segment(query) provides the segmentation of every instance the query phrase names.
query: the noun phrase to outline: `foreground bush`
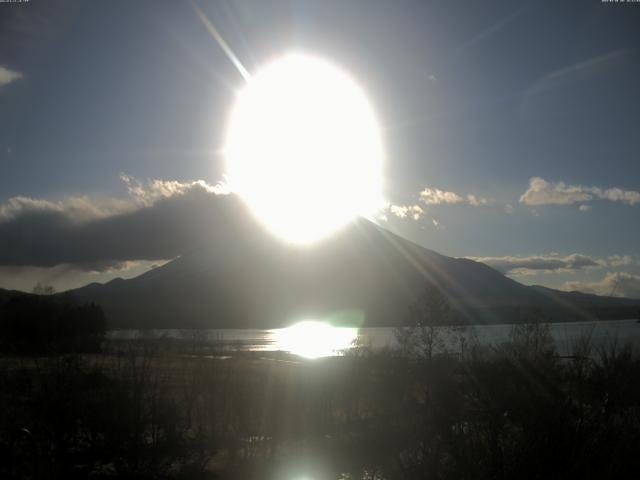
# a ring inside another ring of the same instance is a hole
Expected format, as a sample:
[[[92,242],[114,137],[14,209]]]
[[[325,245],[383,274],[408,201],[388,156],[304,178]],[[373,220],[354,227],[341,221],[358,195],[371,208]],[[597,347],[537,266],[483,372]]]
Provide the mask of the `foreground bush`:
[[[292,357],[260,358],[254,355],[213,358],[193,352],[166,352],[162,339],[112,343],[104,354],[60,356],[30,361],[22,357],[4,360],[0,389],[0,477],[14,477],[28,465],[38,465],[45,478],[296,478],[389,479],[634,478],[640,467],[640,358],[633,349],[613,343],[597,352],[582,345],[569,358],[560,358],[547,342],[544,326],[517,329],[509,344],[491,349],[468,345],[464,354],[408,354],[397,350],[382,352],[360,350],[357,355],[306,362]],[[20,449],[10,446],[24,427],[34,438]]]

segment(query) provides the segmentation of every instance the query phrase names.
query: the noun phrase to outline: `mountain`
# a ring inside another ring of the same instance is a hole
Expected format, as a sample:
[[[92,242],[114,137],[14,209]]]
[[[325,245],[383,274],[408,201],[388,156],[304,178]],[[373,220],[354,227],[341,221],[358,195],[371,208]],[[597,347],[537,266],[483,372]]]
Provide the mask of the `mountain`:
[[[320,318],[344,310],[360,312],[366,326],[398,326],[405,321],[408,309],[428,283],[437,285],[450,298],[456,321],[476,323],[516,322],[525,319],[534,309],[551,320],[574,320],[599,316],[628,318],[640,308],[640,301],[564,292],[522,285],[486,265],[471,260],[447,257],[408,241],[364,219],[355,221],[327,240],[310,247],[285,246],[252,221],[237,220],[245,215],[224,223],[224,228],[212,228],[211,238],[201,247],[133,279],[117,279],[105,284],[91,284],[70,292],[79,301],[93,301],[102,305],[112,326],[131,328],[268,328],[282,326],[304,318]]]

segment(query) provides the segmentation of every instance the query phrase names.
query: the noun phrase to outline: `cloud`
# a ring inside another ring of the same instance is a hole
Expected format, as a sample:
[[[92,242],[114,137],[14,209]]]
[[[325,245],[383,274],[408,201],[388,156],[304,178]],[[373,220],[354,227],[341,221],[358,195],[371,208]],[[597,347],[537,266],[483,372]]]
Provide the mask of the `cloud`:
[[[557,273],[570,272],[590,268],[600,268],[629,266],[638,264],[637,256],[627,255],[613,255],[602,258],[596,258],[589,256],[575,253],[567,256],[561,256],[557,252],[544,255],[516,256],[484,257],[466,257],[466,258],[486,264],[506,274],[519,275],[532,275],[538,273]]]
[[[151,206],[159,200],[187,194],[191,191],[198,190],[216,195],[222,195],[230,193],[228,187],[222,182],[212,186],[201,180],[190,182],[168,181],[153,179],[144,184],[126,174],[121,174],[120,178],[127,187],[129,197],[125,198],[78,196],[69,196],[59,200],[52,200],[40,199],[23,196],[12,197],[0,205],[0,224],[26,215],[51,214],[58,214],[72,223],[80,223],[131,212],[141,208]]]
[[[451,204],[455,204],[462,203],[465,201],[463,197],[455,193],[432,188],[425,188],[419,195],[421,201],[428,205]]]
[[[578,185],[569,185],[563,182],[550,182],[540,177],[532,177],[529,182],[529,187],[520,198],[520,202],[529,206],[548,205],[567,205],[587,202],[598,199],[606,200],[614,202],[621,202],[630,205],[634,205],[640,203],[640,192],[634,191],[627,191],[617,187],[603,189],[599,187]]]
[[[441,190],[440,189],[427,187],[420,192],[419,196],[419,200],[429,206],[445,204],[467,204],[473,206],[483,206],[492,203],[489,199],[471,194],[464,196],[454,192]]]
[[[49,285],[53,286],[56,291],[64,291],[69,289],[76,288],[95,282],[105,283],[116,278],[132,278],[167,262],[165,261],[126,261],[117,263],[109,262],[102,264],[102,270],[95,270],[86,265],[78,265],[62,264],[50,267],[0,266],[0,288],[20,290],[30,292],[36,284]]]
[[[46,267],[68,264],[78,269],[101,271],[115,268],[123,262],[143,260],[158,260],[172,258],[198,246],[202,240],[226,234],[218,223],[223,217],[225,228],[243,220],[234,218],[234,213],[243,208],[235,195],[224,195],[223,185],[212,186],[203,181],[185,182],[154,180],[143,184],[130,177],[122,178],[130,191],[127,198],[94,198],[86,196],[74,196],[55,201],[22,197],[15,197],[0,205],[0,265]]]
[[[602,199],[608,200],[613,202],[618,201],[630,205],[634,205],[640,203],[640,192],[634,191],[625,191],[619,188],[610,188],[606,190],[602,191],[600,188],[592,187],[595,195]]]
[[[202,180],[189,182],[169,181],[154,179],[149,181],[145,184],[128,175],[122,173],[119,178],[126,184],[130,196],[138,205],[145,206],[150,206],[159,199],[171,197],[175,195],[182,195],[194,188],[200,188],[206,192],[218,195],[223,195],[231,193],[229,187],[223,182],[219,182],[213,186]]]
[[[17,80],[22,78],[22,74],[18,72],[11,70],[6,67],[0,65],[0,88]]]
[[[493,203],[489,199],[471,194],[463,196],[451,191],[446,191],[435,188],[427,187],[421,191],[418,197],[418,201],[430,207],[432,206],[446,204],[466,204],[472,206],[485,206]],[[412,219],[416,221],[424,217],[425,211],[419,204],[394,204],[388,203],[382,211],[382,213],[377,217],[384,221],[388,221],[388,214],[404,219]]]
[[[580,270],[586,268],[597,267],[601,267],[605,265],[602,261],[585,255],[578,254],[574,254],[563,257],[557,255],[552,254],[548,255],[520,256],[484,257],[467,257],[467,258],[486,264],[505,274],[526,275],[534,274],[540,272],[563,272]]]
[[[24,215],[50,214],[55,213],[59,214],[72,222],[80,222],[103,218],[133,210],[137,207],[131,200],[112,198],[92,198],[88,196],[72,196],[56,201],[38,199],[22,196],[17,196],[11,198],[4,203],[0,204],[0,224],[19,218]]]
[[[398,205],[388,204],[385,210],[399,218],[410,218],[417,221],[421,218],[425,211],[418,205]]]
[[[467,201],[469,205],[474,206],[482,206],[487,205],[491,202],[487,199],[470,194],[468,195],[467,196]]]
[[[591,293],[601,295],[608,295],[635,298],[640,298],[640,276],[622,272],[608,272],[602,280],[594,282],[570,281],[563,284],[561,289],[568,291],[580,291],[586,293]]]
[[[530,206],[539,205],[546,205],[550,204],[565,205],[581,202],[585,202],[590,200],[594,197],[589,193],[584,191],[584,187],[567,185],[563,182],[551,183],[539,177],[534,177],[530,179],[528,190],[520,197],[520,202]]]
[[[636,263],[636,260],[630,255],[615,255],[607,257],[606,262],[608,266],[616,267],[632,265]]]

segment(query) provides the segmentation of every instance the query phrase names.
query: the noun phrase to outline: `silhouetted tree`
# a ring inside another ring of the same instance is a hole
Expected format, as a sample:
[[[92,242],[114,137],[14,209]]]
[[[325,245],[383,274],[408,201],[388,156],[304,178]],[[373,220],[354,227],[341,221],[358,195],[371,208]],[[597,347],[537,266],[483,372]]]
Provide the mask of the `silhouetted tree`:
[[[99,350],[106,331],[106,319],[101,307],[93,303],[77,305],[64,298],[47,295],[18,295],[10,299],[0,310],[0,343],[3,349],[21,353],[74,352],[90,352]]]
[[[45,284],[38,282],[34,287],[32,291],[33,294],[38,295],[53,295],[57,292],[53,286]]]
[[[402,352],[411,355],[416,355],[431,360],[435,352],[444,347],[444,341],[442,333],[438,328],[450,323],[451,317],[451,310],[448,298],[437,286],[428,283],[419,297],[409,308],[406,326],[396,328],[394,334]]]

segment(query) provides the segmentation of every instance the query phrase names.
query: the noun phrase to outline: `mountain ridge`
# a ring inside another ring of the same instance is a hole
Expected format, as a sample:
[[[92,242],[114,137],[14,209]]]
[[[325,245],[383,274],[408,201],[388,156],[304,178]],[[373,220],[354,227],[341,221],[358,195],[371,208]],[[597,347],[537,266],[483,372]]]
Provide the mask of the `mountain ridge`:
[[[450,298],[455,323],[514,323],[530,319],[534,314],[553,321],[628,317],[636,309],[640,309],[640,300],[592,296],[523,285],[484,264],[469,259],[448,257],[409,241],[365,219],[358,219],[321,243],[308,247],[288,246],[277,240],[253,222],[234,222],[226,229],[216,231],[209,242],[161,266],[128,280],[115,279],[105,284],[93,284],[70,291],[77,300],[95,302],[102,305],[112,325],[125,328],[266,328],[279,327],[304,318],[322,318],[343,310],[360,311],[366,326],[393,326],[405,323],[408,308],[421,294],[426,284],[436,285]]]

